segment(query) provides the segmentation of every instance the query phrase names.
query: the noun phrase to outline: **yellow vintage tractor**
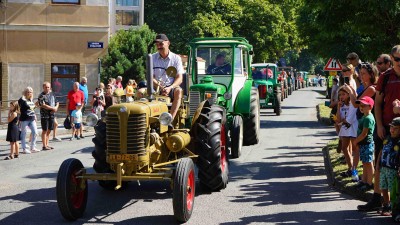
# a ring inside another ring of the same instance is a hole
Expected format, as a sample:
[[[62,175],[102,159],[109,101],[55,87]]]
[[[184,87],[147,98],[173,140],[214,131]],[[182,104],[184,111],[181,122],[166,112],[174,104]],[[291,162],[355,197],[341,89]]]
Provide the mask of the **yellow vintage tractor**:
[[[130,103],[124,103],[113,105],[107,109],[106,116],[97,122],[95,126],[95,136],[93,140],[95,148],[92,154],[95,160],[93,167],[96,173],[89,173],[78,159],[68,159],[63,162],[58,172],[56,188],[58,206],[63,217],[68,220],[76,220],[82,216],[86,208],[88,193],[88,187],[87,180],[97,180],[101,187],[111,190],[117,190],[123,187],[128,181],[153,180],[170,180],[173,194],[173,206],[174,214],[178,221],[185,222],[189,220],[193,210],[195,194],[195,162],[198,168],[198,174],[201,185],[213,191],[225,188],[228,181],[228,169],[226,144],[225,109],[217,105],[213,105],[207,100],[200,103],[193,116],[189,116],[188,109],[190,103],[183,98],[181,106],[174,121],[169,111],[170,99],[164,96],[150,94],[148,98]],[[147,58],[147,76],[148,92],[153,93],[152,78],[153,74],[151,54]],[[166,72],[175,71],[173,67]],[[188,86],[183,88],[188,90]]]

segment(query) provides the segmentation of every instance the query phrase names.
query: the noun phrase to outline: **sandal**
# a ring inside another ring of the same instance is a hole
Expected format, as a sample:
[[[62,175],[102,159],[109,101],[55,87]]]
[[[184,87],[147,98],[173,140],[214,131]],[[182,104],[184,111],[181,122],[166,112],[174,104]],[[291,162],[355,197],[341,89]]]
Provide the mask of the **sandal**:
[[[49,147],[43,147],[42,150],[51,150],[51,148]]]
[[[10,155],[6,157],[5,156],[4,160],[10,160],[14,158],[12,155]]]
[[[54,147],[48,146],[47,147],[51,149],[51,150],[55,148]]]
[[[19,158],[19,154],[14,154],[14,158]]]

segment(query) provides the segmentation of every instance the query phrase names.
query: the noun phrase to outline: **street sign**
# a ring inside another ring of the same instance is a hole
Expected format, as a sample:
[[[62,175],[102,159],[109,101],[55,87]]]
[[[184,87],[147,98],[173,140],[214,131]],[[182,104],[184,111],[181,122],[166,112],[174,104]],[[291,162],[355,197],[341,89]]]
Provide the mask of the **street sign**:
[[[89,47],[87,48],[103,48],[103,42],[88,42],[87,46]]]
[[[342,70],[342,66],[339,61],[339,60],[332,58],[330,58],[324,68],[324,71],[340,71]]]
[[[329,76],[336,76],[337,74],[337,72],[335,71],[329,71]]]

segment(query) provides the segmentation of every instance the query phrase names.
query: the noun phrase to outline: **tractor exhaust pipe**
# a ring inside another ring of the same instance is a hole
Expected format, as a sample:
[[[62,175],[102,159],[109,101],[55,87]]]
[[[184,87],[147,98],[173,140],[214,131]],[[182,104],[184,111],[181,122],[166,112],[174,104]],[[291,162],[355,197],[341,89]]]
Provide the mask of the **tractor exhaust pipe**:
[[[147,79],[146,77],[147,83],[147,92],[149,96],[148,98],[150,102],[151,101],[154,100],[153,91],[154,90],[153,85],[153,67],[152,54],[148,54],[146,58],[146,70]]]

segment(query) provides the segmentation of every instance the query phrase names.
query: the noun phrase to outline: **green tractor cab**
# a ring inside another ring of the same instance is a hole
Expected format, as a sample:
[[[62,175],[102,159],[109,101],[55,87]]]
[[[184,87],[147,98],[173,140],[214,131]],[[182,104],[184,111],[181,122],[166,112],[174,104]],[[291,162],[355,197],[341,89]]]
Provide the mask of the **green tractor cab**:
[[[278,79],[278,74],[277,65],[273,63],[258,63],[256,64],[252,64],[252,76],[254,80],[254,84],[257,89],[259,93],[260,103],[261,108],[270,108],[274,109],[274,112],[279,116],[282,112],[281,108],[282,94],[282,85]]]
[[[242,145],[250,145],[257,144],[259,140],[260,119],[259,114],[259,101],[258,90],[253,85],[253,80],[249,75],[252,71],[250,66],[253,48],[246,39],[238,37],[230,38],[199,38],[193,39],[190,43],[190,53],[188,65],[188,73],[191,77],[190,98],[189,114],[192,120],[197,108],[198,104],[206,100],[212,104],[222,106],[226,112],[226,128],[228,131],[228,140],[232,158],[238,158],[241,154]],[[244,130],[246,130],[246,135],[242,135]]]

